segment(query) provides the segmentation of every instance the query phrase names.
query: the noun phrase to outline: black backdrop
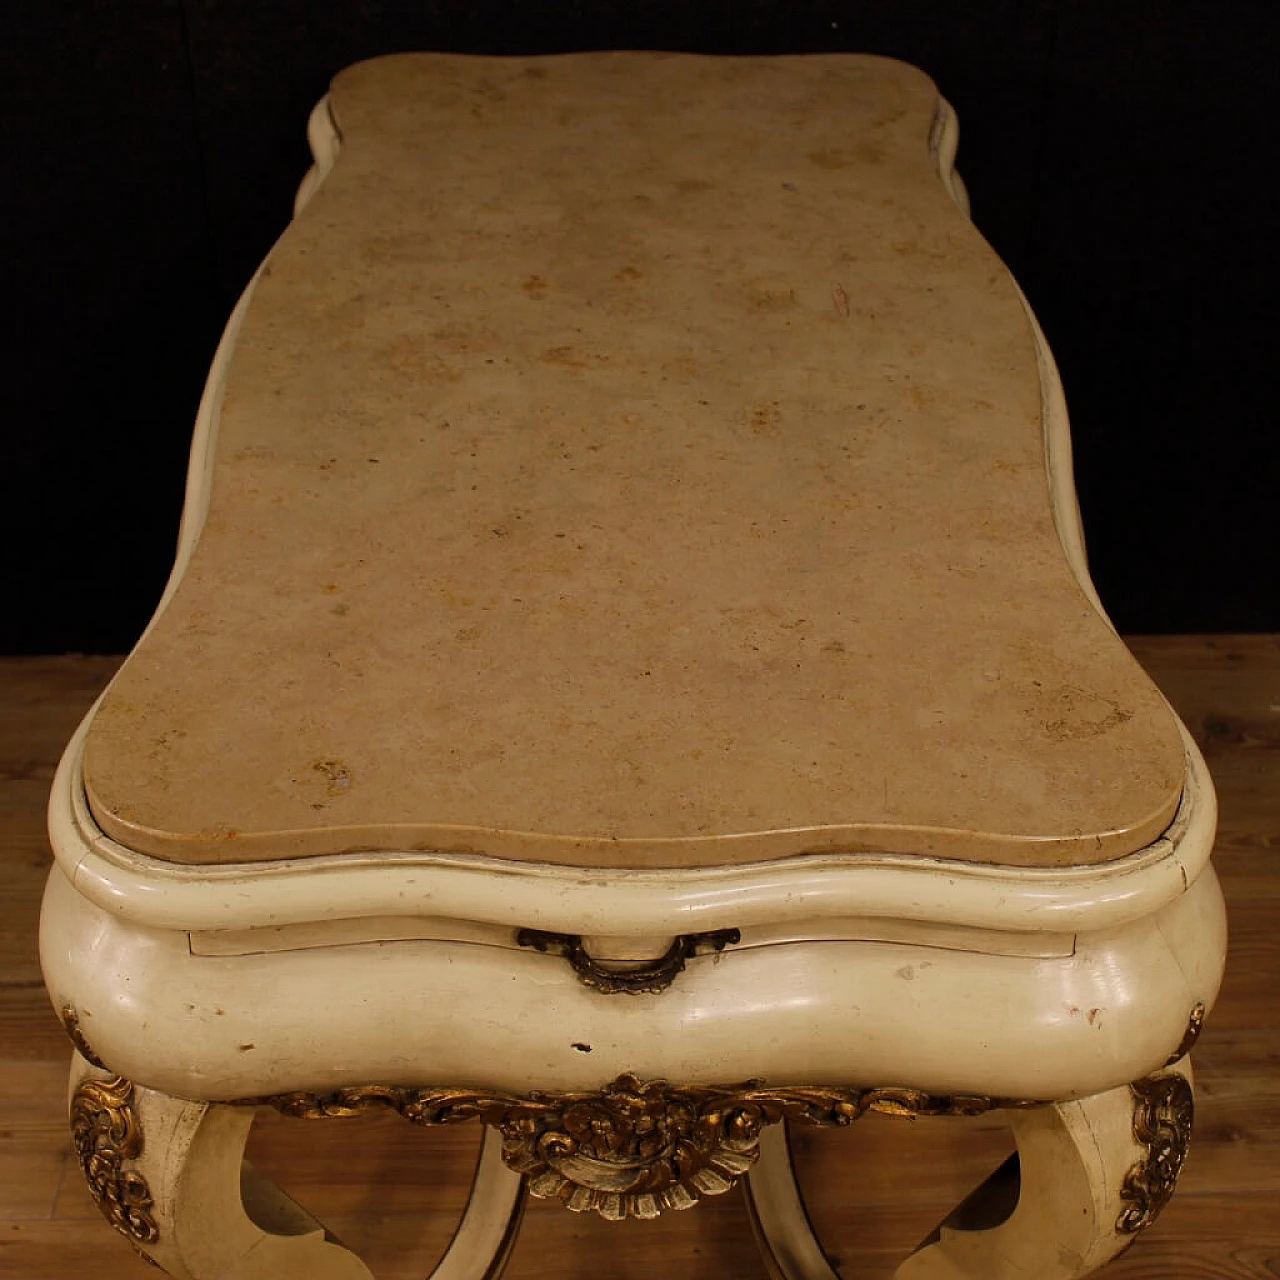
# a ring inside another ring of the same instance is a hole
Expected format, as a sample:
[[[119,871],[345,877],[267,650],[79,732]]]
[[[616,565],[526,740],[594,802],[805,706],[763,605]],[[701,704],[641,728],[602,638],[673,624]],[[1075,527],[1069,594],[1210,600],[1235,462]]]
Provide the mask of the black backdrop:
[[[293,190],[306,165],[304,119],[334,71],[359,58],[413,47],[504,54],[623,46],[748,53],[861,50],[903,57],[930,71],[961,115],[961,161],[979,225],[1027,289],[1059,358],[1072,412],[1078,481],[1096,581],[1119,627],[1128,631],[1280,630],[1273,516],[1280,462],[1273,422],[1274,166],[1280,7],[1274,0],[974,0],[845,0],[542,0],[318,0],[252,4],[227,0],[8,0],[0,85],[4,145],[0,228],[10,323],[3,349],[7,428],[2,502],[7,569],[0,652],[116,651],[129,647],[157,599],[173,549],[190,424],[217,333],[236,295],[287,219]]]

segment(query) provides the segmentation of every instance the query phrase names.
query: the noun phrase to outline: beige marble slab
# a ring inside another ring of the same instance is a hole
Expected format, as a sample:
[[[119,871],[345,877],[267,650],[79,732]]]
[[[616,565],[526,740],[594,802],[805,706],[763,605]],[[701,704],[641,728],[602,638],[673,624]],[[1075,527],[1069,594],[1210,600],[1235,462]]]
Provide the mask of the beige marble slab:
[[[411,54],[359,65],[337,78],[331,104],[344,144],[333,175],[270,256],[230,367],[206,526],[176,598],[105,697],[87,741],[84,776],[94,813],[110,835],[143,853],[201,864],[378,848],[443,849],[583,866],[699,866],[825,850],[887,850],[1025,865],[1096,864],[1142,847],[1165,827],[1180,796],[1184,757],[1171,713],[1074,582],[1050,516],[1034,338],[1007,271],[946,195],[927,146],[938,94],[922,73],[886,60],[842,56],[727,59],[615,53],[506,60]]]

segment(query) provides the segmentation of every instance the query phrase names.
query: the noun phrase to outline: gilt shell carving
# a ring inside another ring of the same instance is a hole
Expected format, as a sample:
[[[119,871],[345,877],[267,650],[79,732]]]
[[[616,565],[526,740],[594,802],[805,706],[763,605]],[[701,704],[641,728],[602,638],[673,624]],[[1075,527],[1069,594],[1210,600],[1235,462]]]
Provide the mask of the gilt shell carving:
[[[942,1097],[902,1088],[856,1089],[816,1086],[678,1086],[625,1073],[598,1092],[518,1095],[460,1090],[373,1086],[345,1088],[325,1095],[297,1093],[256,1100],[290,1115],[313,1118],[351,1115],[379,1107],[391,1108],[416,1124],[447,1124],[478,1118],[501,1132],[507,1166],[525,1176],[531,1194],[557,1198],[573,1211],[593,1211],[608,1219],[657,1217],[665,1209],[682,1209],[729,1190],[757,1161],[762,1127],[785,1119],[823,1126],[844,1126],[871,1110],[900,1115],[977,1115],[997,1107],[1035,1105],[975,1096]]]

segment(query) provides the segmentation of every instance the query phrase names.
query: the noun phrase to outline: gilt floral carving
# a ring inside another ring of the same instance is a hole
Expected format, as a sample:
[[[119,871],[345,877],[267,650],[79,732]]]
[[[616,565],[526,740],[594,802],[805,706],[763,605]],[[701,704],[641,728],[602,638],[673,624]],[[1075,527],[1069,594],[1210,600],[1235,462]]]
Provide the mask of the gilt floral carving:
[[[138,1171],[126,1167],[126,1162],[136,1160],[143,1150],[143,1135],[133,1100],[134,1085],[118,1075],[107,1079],[84,1079],[75,1089],[70,1110],[73,1147],[90,1191],[108,1222],[136,1245],[151,1243],[158,1239],[158,1230],[152,1214],[153,1198],[146,1179]]]
[[[975,1115],[997,1107],[1034,1105],[974,1096],[943,1097],[905,1088],[853,1089],[817,1086],[677,1086],[624,1074],[598,1092],[518,1095],[465,1090],[404,1088],[383,1086],[352,1087],[327,1094],[295,1093],[257,1100],[289,1115],[312,1118],[352,1115],[380,1107],[391,1108],[417,1124],[446,1124],[478,1118],[502,1133],[505,1163],[525,1177],[531,1194],[557,1198],[574,1211],[593,1211],[609,1219],[657,1217],[663,1210],[688,1208],[704,1197],[726,1193],[757,1161],[762,1127],[785,1119],[823,1126],[846,1126],[870,1110],[900,1115]]]
[[[1149,1077],[1130,1086],[1135,1099],[1134,1134],[1144,1149],[1142,1156],[1126,1176],[1121,1192],[1125,1207],[1117,1222],[1117,1230],[1124,1234],[1136,1234],[1154,1223],[1171,1198],[1184,1165],[1191,1138],[1194,1116],[1194,1096],[1191,1084],[1180,1074]]]

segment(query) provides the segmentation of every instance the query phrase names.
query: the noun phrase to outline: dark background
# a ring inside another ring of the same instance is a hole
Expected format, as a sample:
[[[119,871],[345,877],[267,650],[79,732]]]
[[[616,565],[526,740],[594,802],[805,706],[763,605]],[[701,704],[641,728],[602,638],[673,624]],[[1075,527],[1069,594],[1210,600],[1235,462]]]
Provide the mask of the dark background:
[[[10,324],[3,350],[8,435],[0,496],[7,563],[0,652],[120,651],[129,648],[158,598],[173,550],[189,434],[206,367],[232,302],[288,218],[294,187],[308,164],[303,132],[308,111],[341,66],[372,54],[415,48],[500,54],[625,46],[744,53],[856,50],[893,54],[926,68],[960,112],[961,162],[979,225],[1028,291],[1060,363],[1073,417],[1078,482],[1096,582],[1117,624],[1126,632],[1280,630],[1273,516],[1280,462],[1273,412],[1276,128],[1280,6],[1275,0],[1012,0],[854,3],[817,0],[566,0],[562,3],[443,0],[220,2],[216,0],[8,0],[0,81],[3,140],[0,229]]]

